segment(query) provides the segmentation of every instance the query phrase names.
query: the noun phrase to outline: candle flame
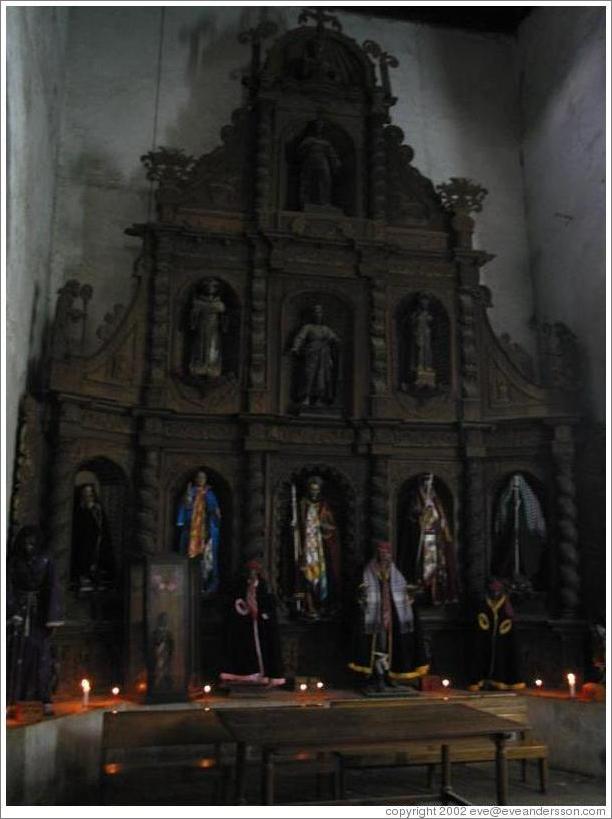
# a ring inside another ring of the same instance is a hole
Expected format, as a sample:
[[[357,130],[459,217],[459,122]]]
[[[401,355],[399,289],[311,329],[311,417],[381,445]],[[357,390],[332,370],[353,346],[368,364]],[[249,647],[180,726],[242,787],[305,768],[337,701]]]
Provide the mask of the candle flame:
[[[84,693],[89,693],[91,689],[91,685],[89,680],[85,678],[81,680],[81,687]]]
[[[112,688],[111,691],[114,696],[117,696],[120,692],[120,691],[119,687],[116,686]]]
[[[571,686],[575,685],[576,679],[576,678],[575,674],[571,672],[567,674],[567,679],[570,686]]]
[[[539,678],[534,680],[534,682],[537,687],[541,687],[543,685],[543,681]]]
[[[442,686],[444,686],[446,688],[450,686],[450,680],[448,679],[443,679],[442,682]]]
[[[301,691],[305,691],[307,690],[307,686],[305,683],[301,683],[299,687],[300,692]]]
[[[212,686],[208,684],[204,686],[203,690],[205,694],[210,694],[212,689]]]
[[[321,690],[322,689],[324,688],[324,684],[322,681],[318,681],[316,685],[317,689]]]

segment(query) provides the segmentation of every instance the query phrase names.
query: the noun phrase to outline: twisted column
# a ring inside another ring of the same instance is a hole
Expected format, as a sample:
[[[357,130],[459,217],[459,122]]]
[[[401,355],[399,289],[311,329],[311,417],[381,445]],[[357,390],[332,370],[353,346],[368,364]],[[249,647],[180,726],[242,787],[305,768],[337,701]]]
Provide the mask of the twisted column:
[[[375,114],[370,117],[369,129],[370,145],[370,178],[369,182],[370,192],[370,218],[383,221],[386,217],[386,192],[387,188],[386,171],[386,151],[383,127],[383,116]]]
[[[556,508],[558,542],[557,547],[558,554],[561,615],[566,618],[576,618],[580,602],[580,586],[576,498],[576,490],[574,480],[574,447],[571,426],[558,426],[555,430],[552,451],[555,467]]]
[[[263,455],[259,452],[252,452],[247,455],[247,469],[245,515],[244,527],[245,531],[245,544],[243,558],[247,559],[257,556],[264,557],[265,533],[265,488]]]
[[[59,437],[56,442],[55,455],[51,469],[51,481],[48,530],[49,540],[49,550],[55,561],[59,584],[62,590],[67,589],[70,579],[70,560],[72,524],[72,516],[74,497],[74,474],[77,467],[78,453],[78,441],[73,438]]]
[[[460,314],[459,319],[460,327],[461,349],[462,384],[462,394],[465,399],[478,399],[478,368],[476,334],[476,324],[474,312],[474,288],[464,287],[459,289]]]
[[[373,395],[387,394],[387,343],[385,317],[386,303],[386,290],[384,280],[374,276],[371,281],[370,341],[371,357],[371,391]]]
[[[157,517],[159,502],[159,471],[160,459],[159,452],[155,449],[146,449],[143,453],[140,468],[138,484],[136,518],[137,525],[136,530],[136,542],[139,550],[144,554],[151,554],[156,551],[157,531]]]
[[[261,389],[265,388],[266,372],[266,310],[267,280],[262,270],[254,270],[251,284],[250,346],[250,364],[249,381],[251,389]]]
[[[170,237],[160,236],[158,240],[155,267],[151,281],[149,335],[148,340],[148,370],[147,375],[149,403],[156,403],[156,399],[165,384],[168,355],[169,333],[169,306],[170,278],[172,247]]]
[[[372,461],[371,470],[371,531],[372,539],[385,541],[389,540],[389,466],[387,457],[375,456]]]
[[[264,100],[259,102],[257,113],[258,117],[257,126],[257,140],[255,162],[255,206],[257,213],[261,214],[270,209],[270,164],[272,145],[271,106],[269,102]]]

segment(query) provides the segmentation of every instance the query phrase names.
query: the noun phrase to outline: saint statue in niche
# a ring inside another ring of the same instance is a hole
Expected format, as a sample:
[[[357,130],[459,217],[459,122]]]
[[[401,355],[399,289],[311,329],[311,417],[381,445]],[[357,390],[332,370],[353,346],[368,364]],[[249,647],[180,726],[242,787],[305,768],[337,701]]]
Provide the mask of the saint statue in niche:
[[[523,475],[517,473],[511,476],[501,493],[494,515],[493,550],[491,570],[495,576],[509,580],[527,590],[527,587],[544,588],[546,584],[545,547],[546,535],[546,524],[540,503],[535,493]]]
[[[201,561],[201,593],[212,593],[217,591],[219,583],[219,552],[221,512],[216,495],[207,482],[207,474],[202,470],[197,470],[195,477],[195,483],[189,482],[179,506],[176,524],[179,531],[179,553]]]
[[[192,376],[199,377],[217,378],[221,375],[223,366],[222,349],[222,334],[225,330],[225,318],[226,306],[220,296],[219,291],[219,284],[216,279],[211,278],[203,281],[198,287],[193,297],[189,320],[192,337],[189,361],[189,371]]]
[[[319,407],[333,404],[336,394],[337,386],[340,339],[334,331],[323,323],[323,307],[319,304],[313,308],[313,320],[304,324],[300,329],[294,339],[291,351],[298,359],[297,385],[294,391],[297,399],[303,406]]]
[[[322,613],[328,612],[338,597],[340,573],[340,543],[334,514],[329,504],[322,496],[323,480],[317,476],[310,476],[306,483],[306,493],[298,502],[296,486],[292,484],[292,522],[296,588],[295,596],[298,613],[302,613],[307,619],[319,619]]]
[[[425,387],[434,388],[436,384],[436,373],[434,367],[432,349],[432,331],[433,317],[429,309],[429,298],[423,295],[419,297],[417,306],[410,316],[411,347],[410,364],[410,379],[413,385],[418,388]]]
[[[408,546],[412,549],[416,549],[416,555],[411,565],[410,579],[418,586],[426,592],[428,601],[435,605],[454,602],[458,599],[458,579],[453,539],[445,510],[435,488],[433,473],[427,473],[420,480],[409,501],[409,531],[411,535]]]
[[[73,517],[71,578],[75,590],[80,594],[110,587],[113,583],[115,571],[111,534],[107,516],[98,496],[95,486],[91,483],[86,483],[80,487]]]
[[[324,207],[332,207],[332,184],[334,175],[340,170],[341,163],[336,151],[331,142],[323,136],[324,121],[318,118],[310,123],[307,129],[306,134],[297,147],[297,153],[300,167],[299,178],[299,193],[300,205],[302,209],[307,209],[309,205]]]

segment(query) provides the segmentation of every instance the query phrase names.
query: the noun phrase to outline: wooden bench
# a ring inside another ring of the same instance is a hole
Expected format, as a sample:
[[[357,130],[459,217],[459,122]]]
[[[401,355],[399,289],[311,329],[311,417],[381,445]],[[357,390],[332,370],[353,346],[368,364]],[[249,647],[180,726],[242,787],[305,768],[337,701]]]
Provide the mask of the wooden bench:
[[[105,712],[103,718],[100,781],[101,804],[105,804],[111,793],[129,790],[130,785],[135,788],[135,795],[146,798],[150,805],[156,789],[165,788],[165,799],[183,785],[195,788],[205,777],[215,784],[214,798],[223,805],[229,800],[230,767],[221,763],[221,745],[233,742],[213,711],[189,708],[178,710],[137,710]],[[127,804],[114,798],[110,804]]]
[[[546,792],[548,784],[548,745],[535,740],[529,727],[526,698],[514,693],[478,694],[452,695],[452,701],[517,722],[517,733],[506,743],[506,756],[508,760],[521,761],[521,779],[527,781],[527,761],[533,760],[538,762],[540,791]],[[341,754],[340,790],[344,793],[344,772],[349,769],[407,766],[427,766],[427,785],[430,790],[433,786],[435,769],[441,760],[440,742],[412,742],[398,745],[397,749],[381,748],[379,752],[368,747],[367,754],[358,750]],[[460,738],[449,745],[451,763],[471,763],[494,761],[495,749],[492,742]],[[435,700],[431,697],[420,696],[415,698],[397,699],[354,699],[331,701],[330,707],[353,708],[357,709],[391,705],[401,708],[417,708],[425,702],[430,703]]]

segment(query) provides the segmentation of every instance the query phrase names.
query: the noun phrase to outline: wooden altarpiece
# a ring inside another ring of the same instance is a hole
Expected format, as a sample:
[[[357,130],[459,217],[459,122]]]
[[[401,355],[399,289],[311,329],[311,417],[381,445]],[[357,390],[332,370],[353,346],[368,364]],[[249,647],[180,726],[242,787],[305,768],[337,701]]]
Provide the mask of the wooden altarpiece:
[[[472,246],[473,214],[481,209],[486,191],[470,180],[454,179],[437,189],[412,165],[413,153],[389,113],[394,103],[388,75],[398,61],[370,40],[361,46],[341,32],[338,21],[318,11],[304,13],[301,26],[275,38],[274,25],[265,22],[240,37],[252,50],[247,103],[221,131],[222,145],[198,159],[176,149],[160,149],[142,157],[150,179],[157,183],[157,220],[126,230],[142,241],[134,299],[96,353],[86,357],[59,350],[53,357],[47,401],[51,468],[45,489],[51,547],[68,590],[75,473],[82,469],[104,472],[123,487],[122,569],[176,548],[176,509],[183,489],[196,470],[204,469],[222,507],[219,591],[200,600],[192,672],[201,681],[215,674],[223,640],[222,604],[231,577],[247,557],[260,554],[280,604],[287,675],[317,675],[330,681],[342,681],[354,583],[375,539],[391,540],[397,563],[402,563],[406,491],[416,476],[431,472],[445,496],[460,570],[461,602],[422,612],[434,669],[460,682],[469,631],[465,603],[482,595],[490,571],[494,502],[507,476],[521,473],[536,487],[548,523],[544,588],[516,607],[525,673],[556,676],[582,661],[581,599],[573,469],[574,396],[553,380],[544,386],[526,378],[488,323],[489,292],[480,282],[480,269],[494,257]],[[331,620],[310,623],[291,617],[291,489],[315,474],[323,479],[323,490],[335,511],[341,547],[339,606]],[[77,611],[57,639],[66,678],[85,643],[101,678],[114,649],[123,644],[122,669],[132,686],[143,680],[143,575],[133,568],[122,612],[93,618]],[[323,403],[304,401],[291,344],[317,305],[338,342],[333,394]],[[194,352],[193,304],[211,281],[224,314],[215,325],[221,353],[209,372]],[[430,357],[415,365],[410,331],[421,308],[428,314]]]

